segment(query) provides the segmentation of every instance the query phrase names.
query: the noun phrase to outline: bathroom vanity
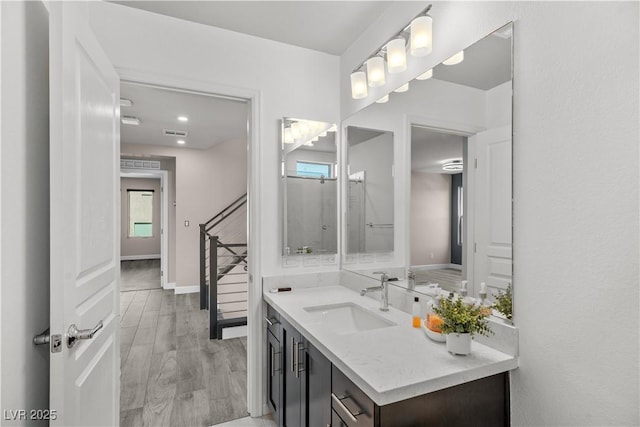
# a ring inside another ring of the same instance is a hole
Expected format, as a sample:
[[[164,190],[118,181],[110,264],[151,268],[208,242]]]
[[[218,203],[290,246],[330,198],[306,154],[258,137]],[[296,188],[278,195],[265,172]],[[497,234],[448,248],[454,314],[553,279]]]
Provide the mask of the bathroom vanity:
[[[409,315],[392,307],[387,313],[378,310],[379,302],[341,286],[324,286],[274,294],[265,292],[267,349],[266,366],[268,403],[279,426],[380,426],[428,426],[509,425],[509,392],[508,371],[517,367],[517,358],[475,342],[470,356],[454,356],[447,353],[443,344],[430,341],[420,329],[412,328]]]

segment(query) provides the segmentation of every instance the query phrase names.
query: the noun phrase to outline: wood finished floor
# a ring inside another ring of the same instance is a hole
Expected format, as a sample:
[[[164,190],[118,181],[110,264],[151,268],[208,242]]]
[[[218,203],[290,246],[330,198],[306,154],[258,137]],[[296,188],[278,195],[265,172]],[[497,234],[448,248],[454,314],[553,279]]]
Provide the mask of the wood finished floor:
[[[152,289],[161,289],[160,266],[160,259],[151,259],[149,260],[129,260],[121,261],[121,291],[147,290]]]
[[[246,337],[212,341],[208,339],[208,312],[199,310],[199,294],[175,295],[173,290],[158,289],[127,292],[121,292],[121,373],[120,426],[208,426],[247,416]]]
[[[457,292],[460,288],[461,275],[461,271],[449,268],[442,268],[444,269],[424,270],[415,270],[416,282],[417,285],[422,284],[428,284],[435,283],[439,284],[442,289],[453,292]]]

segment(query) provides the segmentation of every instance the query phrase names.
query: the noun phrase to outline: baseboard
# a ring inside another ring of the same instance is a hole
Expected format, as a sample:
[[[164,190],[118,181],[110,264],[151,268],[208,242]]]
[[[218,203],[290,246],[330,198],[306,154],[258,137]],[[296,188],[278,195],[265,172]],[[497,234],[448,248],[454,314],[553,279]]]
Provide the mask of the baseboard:
[[[161,259],[161,255],[159,254],[153,254],[149,255],[139,255],[121,256],[121,261],[136,260],[142,260],[157,259]]]
[[[166,284],[163,289],[170,290],[172,290],[176,288],[176,283],[174,282],[169,282],[171,283],[166,283]]]
[[[247,325],[241,325],[243,326],[226,327],[222,329],[222,339],[229,339],[234,338],[243,337],[247,336],[248,332]]]
[[[200,285],[191,285],[187,286],[175,286],[174,288],[175,294],[183,294],[196,293],[200,292]]]

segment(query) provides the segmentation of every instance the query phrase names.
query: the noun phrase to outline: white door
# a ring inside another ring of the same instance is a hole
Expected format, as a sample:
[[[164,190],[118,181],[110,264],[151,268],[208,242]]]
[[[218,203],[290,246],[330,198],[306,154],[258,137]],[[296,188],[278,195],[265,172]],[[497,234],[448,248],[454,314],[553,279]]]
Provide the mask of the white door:
[[[119,78],[89,28],[86,13],[87,4],[75,2],[50,2],[50,207],[51,211],[50,304],[51,353],[50,358],[50,408],[56,411],[54,426],[119,425],[119,380],[120,370],[118,330],[119,318],[119,184]],[[69,347],[70,327],[74,324],[81,330],[97,329],[100,322],[104,325],[89,340],[89,332],[73,346]],[[56,337],[62,341],[56,346]]]
[[[469,144],[474,146],[477,163],[474,180],[475,240],[474,275],[474,290],[479,291],[480,283],[485,282],[490,289],[489,293],[495,293],[496,289],[504,290],[512,280],[512,158],[511,126],[507,126],[481,132],[469,138]]]

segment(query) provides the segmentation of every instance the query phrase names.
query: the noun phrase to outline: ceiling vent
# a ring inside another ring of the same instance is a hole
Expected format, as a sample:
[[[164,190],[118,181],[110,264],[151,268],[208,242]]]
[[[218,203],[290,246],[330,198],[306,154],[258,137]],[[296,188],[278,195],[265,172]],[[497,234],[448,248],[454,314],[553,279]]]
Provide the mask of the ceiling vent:
[[[183,138],[187,136],[187,131],[174,130],[164,129],[163,132],[165,136],[176,137],[183,137]]]

